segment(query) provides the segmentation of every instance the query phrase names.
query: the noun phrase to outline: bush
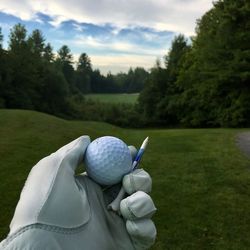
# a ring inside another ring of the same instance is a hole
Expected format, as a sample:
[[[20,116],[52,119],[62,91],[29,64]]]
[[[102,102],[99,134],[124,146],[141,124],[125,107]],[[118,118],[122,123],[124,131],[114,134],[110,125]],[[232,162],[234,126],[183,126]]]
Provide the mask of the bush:
[[[77,119],[89,120],[94,121],[101,121],[124,127],[139,127],[143,126],[143,122],[141,117],[136,110],[135,105],[131,104],[126,104],[122,103],[118,104],[104,103],[96,101],[90,100],[86,100],[81,96],[73,96],[69,101],[70,105],[73,110],[72,118]]]

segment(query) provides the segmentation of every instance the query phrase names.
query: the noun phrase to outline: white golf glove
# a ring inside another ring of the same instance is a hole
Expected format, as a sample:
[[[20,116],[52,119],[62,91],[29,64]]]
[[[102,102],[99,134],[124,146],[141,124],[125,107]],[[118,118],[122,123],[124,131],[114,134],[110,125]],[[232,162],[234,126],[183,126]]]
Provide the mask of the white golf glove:
[[[107,210],[107,205],[111,198],[115,198],[117,188],[109,188],[104,191],[102,187],[94,182],[85,174],[75,176],[75,170],[79,164],[83,161],[84,153],[90,141],[89,136],[83,136],[60,148],[59,150],[38,162],[32,169],[23,189],[12,220],[10,226],[10,232],[7,238],[0,243],[0,250],[42,250],[46,249],[57,250],[119,250],[148,249],[154,242],[156,235],[156,230],[151,218],[156,209],[150,196],[146,194],[151,191],[151,178],[144,170],[140,169],[128,175],[123,178],[123,187],[130,196],[121,201],[120,208],[122,217],[112,211]]]

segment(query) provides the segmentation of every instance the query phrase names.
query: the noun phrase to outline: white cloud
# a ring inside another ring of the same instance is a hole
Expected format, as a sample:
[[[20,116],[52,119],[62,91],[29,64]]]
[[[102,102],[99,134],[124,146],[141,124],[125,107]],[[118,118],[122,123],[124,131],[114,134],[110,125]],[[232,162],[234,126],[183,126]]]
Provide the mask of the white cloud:
[[[82,26],[76,23],[73,23],[73,25],[76,31],[83,32],[84,30]]]
[[[54,25],[53,34],[63,33],[57,38],[56,34],[52,40],[59,46],[66,43],[70,48],[74,47],[74,58],[77,60],[79,56],[77,53],[83,49],[90,57],[94,68],[99,68],[103,74],[111,70],[112,74],[122,71],[126,71],[131,67],[143,67],[149,70],[155,63],[156,59],[161,57],[167,54],[170,44],[172,32],[169,38],[165,35],[155,32],[147,32],[147,30],[140,29],[140,35],[134,39],[133,34],[126,36],[119,40],[119,32],[124,28],[128,28],[135,33],[138,26],[152,28],[161,31],[171,31],[175,33],[183,33],[186,35],[193,35],[196,23],[196,19],[199,18],[212,7],[212,0],[81,0],[73,0],[69,1],[59,0],[0,0],[0,11],[14,15],[24,20],[34,20],[38,22],[43,22],[36,13],[43,13],[51,18],[50,24]],[[111,35],[92,36],[84,34],[84,26],[80,25],[82,23],[89,23],[99,25],[109,24],[112,26]],[[65,38],[64,31],[56,28],[63,22],[68,20],[73,20],[73,29],[77,32],[86,35],[81,35]],[[143,40],[138,42],[138,37]]]
[[[135,44],[132,44],[128,42],[104,42],[96,38],[90,36],[86,37],[82,36],[77,36],[76,40],[70,41],[61,41],[62,44],[70,44],[70,42],[80,47],[85,48],[85,51],[91,50],[95,53],[88,52],[94,69],[99,68],[103,74],[107,74],[110,70],[113,73],[124,72],[128,71],[131,66],[133,68],[138,67],[142,67],[148,70],[154,66],[157,59],[162,59],[162,57],[168,53],[168,49],[158,49],[149,48],[147,49]],[[77,62],[79,54],[74,53],[74,61]]]
[[[0,10],[7,13],[12,14],[26,20],[35,19],[36,13],[41,12],[51,16],[55,20],[51,23],[56,26],[65,20],[74,20],[80,22],[85,22],[97,24],[111,23],[118,27],[122,27],[132,25],[136,25],[154,28],[161,30],[167,30],[177,32],[181,32],[187,35],[191,35],[194,33],[195,23],[196,19],[201,17],[206,11],[212,7],[212,0],[135,0],[91,0],[87,1],[71,0],[72,1],[56,0],[51,1],[49,0],[1,0],[0,5]]]
[[[162,48],[158,49],[150,47],[145,47],[145,45],[138,44],[134,44],[129,42],[113,41],[108,40],[106,41],[90,36],[77,35],[74,40],[70,40],[65,43],[71,43],[77,46],[85,48],[93,48],[100,51],[106,51],[122,53],[134,54],[138,55],[138,54],[151,56],[162,55],[167,53],[167,48]]]

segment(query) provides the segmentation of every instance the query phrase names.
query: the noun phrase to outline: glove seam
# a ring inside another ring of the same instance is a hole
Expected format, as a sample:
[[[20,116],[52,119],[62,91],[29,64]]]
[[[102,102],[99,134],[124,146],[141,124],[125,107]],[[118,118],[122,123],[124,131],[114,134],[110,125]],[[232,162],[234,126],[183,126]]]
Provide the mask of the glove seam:
[[[129,193],[132,193],[136,191],[136,190],[140,188],[137,188],[136,183],[134,176],[135,175],[140,172],[142,172],[143,169],[135,169],[138,170],[136,174],[132,172],[129,176],[128,174],[131,186],[131,192]]]
[[[136,219],[137,218],[133,212],[133,211],[129,205],[128,200],[128,199],[125,200],[126,206],[128,213],[130,219]]]
[[[59,165],[59,166],[56,171],[55,175],[54,175],[51,184],[50,182],[50,186],[46,195],[44,199],[44,202],[41,203],[41,205],[38,210],[35,217],[35,221],[38,221],[38,218],[43,208],[47,203],[49,197],[51,193],[53,186],[55,182],[55,180],[59,170],[62,163],[63,159],[62,159]]]
[[[77,227],[73,228],[67,228],[55,226],[39,223],[35,223],[26,226],[20,229],[11,235],[7,237],[5,242],[3,242],[3,247],[5,247],[9,244],[16,238],[20,235],[29,230],[35,229],[39,229],[47,231],[49,231],[62,234],[72,234],[81,232],[83,230],[87,223],[85,223]]]

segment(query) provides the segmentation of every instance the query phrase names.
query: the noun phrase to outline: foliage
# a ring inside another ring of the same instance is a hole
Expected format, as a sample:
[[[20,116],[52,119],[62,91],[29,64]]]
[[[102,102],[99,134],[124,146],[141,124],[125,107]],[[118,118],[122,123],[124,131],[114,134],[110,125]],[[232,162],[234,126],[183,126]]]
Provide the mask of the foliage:
[[[168,54],[164,56],[165,65],[161,66],[159,60],[149,73],[143,68],[130,69],[127,73],[119,73],[114,75],[109,72],[106,76],[102,75],[98,69],[93,69],[90,57],[86,53],[82,53],[79,58],[75,70],[72,54],[68,46],[63,44],[55,57],[51,44],[46,44],[43,35],[39,30],[35,30],[28,36],[25,27],[19,23],[11,29],[8,51],[2,48],[2,36],[0,32],[0,107],[33,109],[63,116],[74,118],[95,119],[100,120],[100,116],[106,121],[125,126],[160,126],[177,127],[181,126],[190,127],[227,127],[250,126],[250,69],[250,6],[247,0],[219,0],[213,3],[213,8],[203,15],[201,19],[197,21],[196,35],[189,39],[180,34],[175,37]],[[89,93],[133,93],[141,92],[136,105],[114,107],[108,104],[95,103],[81,97]],[[131,117],[137,117],[133,123]]]
[[[160,62],[156,62],[156,66],[151,70],[151,72],[150,76],[147,81],[144,88],[139,97],[139,105],[138,107],[139,111],[142,115],[144,120],[145,120],[150,124],[158,123],[157,114],[157,105],[164,96],[164,91],[163,91],[165,83],[166,74],[166,70],[161,67],[159,63]]]
[[[171,48],[168,55],[165,58],[165,68],[161,68],[159,61],[157,62],[155,67],[152,70],[149,78],[139,98],[139,102],[143,113],[146,120],[149,124],[154,123],[172,126],[178,123],[177,117],[178,111],[178,96],[180,92],[180,88],[176,83],[182,64],[184,55],[186,54],[189,48],[186,40],[183,35],[179,35],[173,40]]]
[[[74,111],[73,118],[91,121],[101,121],[106,122],[120,126],[127,127],[140,127],[144,125],[144,121],[141,118],[136,111],[134,104],[128,103],[112,103],[106,102],[106,103],[90,99],[86,99],[81,96],[77,95],[70,98],[69,102],[70,102],[71,106]]]
[[[3,39],[2,30],[0,26],[0,48],[2,51],[2,43]]]
[[[125,103],[136,104],[139,96],[139,93],[128,94],[124,93],[119,93],[115,94],[91,94],[85,95],[85,98],[88,99],[95,101],[98,101],[104,103]]]
[[[44,48],[43,53],[43,58],[46,62],[50,63],[54,61],[55,56],[54,55],[52,46],[51,46],[49,42]]]
[[[250,23],[250,6],[248,1],[221,0],[214,3],[214,7],[209,11],[197,22],[196,35],[192,39],[192,43],[190,46],[182,34],[176,37],[168,54],[165,58],[165,72],[164,76],[158,68],[154,69],[139,99],[141,108],[144,112],[147,123],[161,124],[171,126],[212,127],[220,126],[225,127],[250,126],[250,88],[248,82],[250,82],[250,37],[249,33]]]
[[[250,27],[250,22],[249,17],[250,11],[248,1],[220,1],[216,2],[213,9],[206,13],[198,23],[197,30],[197,35],[193,43],[192,52],[188,55],[193,58],[187,58],[189,66],[183,71],[183,75],[179,80],[179,84],[185,87],[184,94],[192,92],[192,103],[186,102],[187,110],[187,114],[184,118],[186,123],[197,126],[246,126],[250,125],[250,121],[248,116],[250,105],[249,99],[250,91],[249,87],[247,83],[250,79],[250,37],[245,27]]]
[[[99,119],[99,115],[108,121],[121,124],[118,120],[117,112],[123,111],[120,116],[126,117],[125,110],[129,113],[132,108],[113,107],[106,105],[90,103],[85,103],[83,96],[88,93],[118,93],[140,91],[148,74],[144,69],[140,68],[132,69],[126,75],[124,72],[122,82],[118,76],[107,73],[107,76],[102,75],[98,69],[93,70],[90,57],[86,53],[82,53],[79,58],[75,69],[73,55],[68,45],[64,45],[54,54],[51,44],[46,42],[42,32],[36,29],[28,34],[25,26],[19,23],[12,28],[9,37],[9,48],[6,50],[2,48],[3,37],[0,28],[0,108],[14,108],[31,109],[70,118],[83,118],[83,114],[89,114],[90,118],[85,115],[84,118],[89,119]],[[95,116],[89,111],[100,108],[100,112],[96,112]],[[84,109],[83,113],[78,111]],[[124,125],[128,123],[124,120]]]
[[[143,88],[147,79],[148,79],[149,75],[149,74],[144,68],[138,67],[134,69],[130,68],[127,74],[123,73],[120,73],[113,77],[116,83],[116,85],[120,87],[120,92],[127,93],[135,93],[140,92]]]

